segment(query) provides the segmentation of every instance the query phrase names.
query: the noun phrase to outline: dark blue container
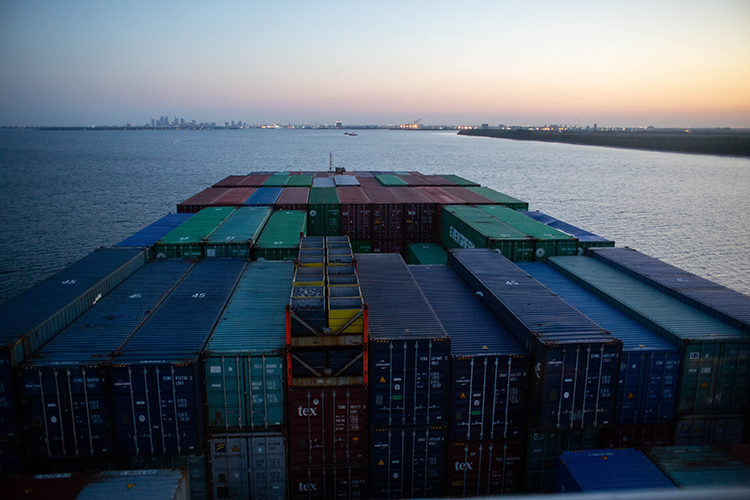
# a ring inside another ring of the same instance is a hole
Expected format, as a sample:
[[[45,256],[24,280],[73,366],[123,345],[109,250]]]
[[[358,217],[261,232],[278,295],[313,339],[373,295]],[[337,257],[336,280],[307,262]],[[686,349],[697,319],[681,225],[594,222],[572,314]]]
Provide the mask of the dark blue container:
[[[668,295],[688,304],[705,313],[720,320],[745,333],[750,335],[750,296],[738,292],[629,248],[612,248],[608,249],[592,249],[591,256],[651,286]]]
[[[553,228],[564,232],[578,239],[578,254],[582,255],[585,248],[594,247],[614,247],[615,242],[585,230],[572,225],[560,220],[538,211],[518,211],[521,213]]]
[[[555,467],[554,492],[558,493],[583,492],[587,493],[604,491],[678,489],[676,485],[654,464],[640,451],[628,447],[628,449],[606,449],[579,451],[567,451],[559,454]]]
[[[170,213],[117,244],[116,247],[150,247],[194,215],[191,213]]]
[[[25,433],[29,455],[38,458],[72,458],[105,456],[114,453],[112,434],[113,425],[110,407],[111,395],[106,379],[105,366],[113,353],[120,348],[159,305],[167,295],[187,273],[193,265],[185,262],[160,260],[151,262],[139,270],[21,364],[22,395]]]
[[[400,255],[396,254],[359,254],[357,270],[364,300],[369,306],[369,362],[370,422],[372,426],[397,425],[441,425],[448,421],[449,366],[450,346],[449,338]]]
[[[519,267],[623,342],[617,397],[617,409],[615,419],[616,425],[672,422],[676,417],[676,406],[682,353],[675,345],[586,289],[544,263],[519,264]]]
[[[413,498],[442,496],[445,490],[446,430],[441,427],[418,426],[420,427],[393,427],[372,429],[370,436],[370,493],[372,498]]]
[[[451,268],[444,266],[410,266],[409,268],[451,339],[450,409],[449,429],[451,440],[501,440],[518,439],[522,426],[528,423],[526,391],[528,381],[529,357],[520,345],[489,311]]]
[[[12,375],[12,369],[58,333],[139,268],[146,262],[146,254],[142,249],[120,248],[99,249],[0,305],[0,395],[0,442],[17,439],[19,433],[18,406]]]
[[[449,264],[529,353],[532,357],[533,371],[530,375],[531,383],[531,422],[541,430],[597,429],[614,423],[615,401],[622,343],[527,274],[497,251],[486,249],[453,249],[449,254]]]
[[[283,187],[259,187],[244,203],[244,205],[253,206],[272,206],[277,200],[283,191]]]
[[[125,345],[114,359],[110,375],[114,409],[117,451],[125,455],[194,454],[200,452],[204,433],[202,383],[199,355],[215,326],[247,263],[233,259],[200,261],[134,336]]]

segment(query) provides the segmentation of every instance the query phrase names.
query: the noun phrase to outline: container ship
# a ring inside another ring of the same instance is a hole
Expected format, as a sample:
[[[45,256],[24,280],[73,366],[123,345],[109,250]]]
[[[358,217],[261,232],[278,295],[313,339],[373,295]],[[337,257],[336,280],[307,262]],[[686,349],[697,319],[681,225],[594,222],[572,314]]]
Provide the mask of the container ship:
[[[121,488],[143,498],[242,499],[306,499],[460,497],[522,493],[686,488],[716,484],[750,487],[750,449],[747,444],[750,393],[750,297],[529,208],[529,203],[455,175],[425,175],[418,172],[348,172],[343,169],[323,172],[259,172],[231,175],[182,202],[170,213],[115,246],[100,249],[0,305],[0,488],[4,498],[24,498],[31,491],[63,499],[102,498]]]

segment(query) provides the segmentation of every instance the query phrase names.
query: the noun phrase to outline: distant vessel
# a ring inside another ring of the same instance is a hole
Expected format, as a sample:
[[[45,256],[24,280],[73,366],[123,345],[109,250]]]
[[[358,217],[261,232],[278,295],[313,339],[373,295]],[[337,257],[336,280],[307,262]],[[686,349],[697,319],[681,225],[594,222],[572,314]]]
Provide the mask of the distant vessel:
[[[344,135],[353,136],[357,136],[358,134],[351,132],[344,132]]]

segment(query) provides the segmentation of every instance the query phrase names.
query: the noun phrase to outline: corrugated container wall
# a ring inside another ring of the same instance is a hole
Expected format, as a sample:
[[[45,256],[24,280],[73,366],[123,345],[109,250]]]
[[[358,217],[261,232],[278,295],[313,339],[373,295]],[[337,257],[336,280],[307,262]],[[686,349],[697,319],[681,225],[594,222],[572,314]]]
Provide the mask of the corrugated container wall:
[[[367,468],[361,465],[309,466],[297,466],[290,463],[289,476],[289,497],[293,500],[358,500],[370,498],[368,493]]]
[[[126,345],[114,359],[110,374],[116,430],[116,442],[119,453],[128,455],[177,454],[199,453],[202,447],[204,428],[203,385],[198,353],[202,350],[232,293],[246,265],[245,261],[230,259],[200,261]]]
[[[591,253],[593,257],[645,283],[702,311],[723,321],[746,334],[750,334],[750,297],[646,255],[630,248],[615,248],[611,249],[592,249]]]
[[[527,353],[481,302],[452,269],[446,266],[410,266],[409,268],[451,340],[450,403],[451,411],[449,425],[451,441],[498,440],[519,439],[522,429],[528,423],[526,388],[528,384],[529,360]]]
[[[190,500],[189,481],[185,470],[143,470],[141,471],[105,471],[94,473],[81,490],[75,500],[129,500],[135,497],[153,500]]]
[[[155,456],[134,456],[128,457],[128,470],[167,469],[183,469],[187,470],[190,486],[190,500],[208,500],[209,496],[207,491],[209,483],[207,479],[207,467],[205,455],[181,455]]]
[[[616,491],[639,489],[648,490],[677,489],[676,485],[655,466],[642,452],[632,449],[616,450],[600,449],[596,450],[562,452],[558,457],[555,465],[554,492],[558,493]]]
[[[573,451],[593,449],[598,447],[598,431],[589,430],[585,431],[549,432],[541,432],[537,429],[531,428],[528,435],[526,454],[526,463],[525,492],[553,492],[555,462],[560,452],[565,451]]]
[[[211,484],[214,499],[230,499],[251,498],[255,500],[285,500],[287,496],[287,470],[286,439],[281,432],[256,432],[247,434],[224,434],[211,436],[208,441],[212,479]]]
[[[352,240],[367,240],[372,238],[372,209],[370,201],[361,187],[357,186],[351,186],[347,187],[338,187],[337,190],[338,197],[341,203],[341,234],[349,236]]]
[[[4,423],[0,431],[0,442],[15,440],[19,435],[17,396],[13,379],[13,368],[72,322],[144,264],[148,257],[142,249],[122,248],[99,249],[0,305],[0,392],[0,421]]]
[[[523,462],[525,455],[525,444],[522,440],[509,441],[479,441],[461,442],[451,441],[448,452],[447,465],[448,494],[455,497],[461,497],[487,495],[497,495],[507,493],[518,493],[523,491],[524,473]]]
[[[438,221],[438,205],[429,198],[417,190],[411,187],[392,187],[391,190],[404,204],[404,239],[406,244],[413,243],[430,243],[438,241],[438,234],[439,230]]]
[[[203,359],[203,368],[205,381],[207,424],[209,428],[225,430],[257,430],[285,424],[284,411],[284,375],[283,357],[286,338],[285,306],[288,302],[294,271],[294,264],[290,262],[254,261],[249,264],[234,293],[205,348]]]
[[[679,446],[696,445],[712,445],[719,446],[745,442],[744,438],[746,423],[746,417],[740,413],[730,415],[684,415],[677,421],[674,439],[674,444]]]
[[[597,296],[555,270],[546,264],[537,262],[518,265],[519,267],[613,335],[623,342],[617,398],[616,424],[638,424],[664,422],[673,422],[676,417],[676,405],[682,354],[676,346]]]
[[[153,261],[142,267],[73,323],[21,364],[22,400],[27,450],[30,456],[38,458],[72,458],[106,456],[114,454],[112,435],[114,421],[110,410],[111,392],[107,383],[106,364],[110,359],[160,304],[193,265],[182,261]]]
[[[675,424],[671,421],[670,423],[635,425],[616,425],[610,429],[602,429],[600,439],[600,447],[605,448],[640,448],[656,446],[669,446],[674,444]]]
[[[369,306],[370,353],[369,358],[370,422],[372,426],[393,425],[439,425],[447,423],[448,413],[450,339],[399,254],[359,254],[357,270],[364,300]]]
[[[530,408],[532,412],[531,423],[543,430],[597,429],[613,424],[616,401],[616,393],[622,343],[538,282],[496,251],[480,249],[472,250],[456,249],[449,252],[449,264],[481,299],[516,339],[531,354],[533,367]]]
[[[205,258],[237,258],[250,259],[253,245],[270,217],[273,209],[266,207],[244,207],[238,209],[231,215],[207,238],[203,248]]]
[[[748,407],[748,389],[750,385],[750,337],[740,331],[597,260],[589,257],[561,257],[550,259],[550,265],[622,310],[681,348],[683,352],[681,380],[678,397],[677,409],[680,414],[714,414],[744,412]]]
[[[307,217],[304,211],[275,211],[268,220],[254,248],[254,258],[269,260],[295,260],[299,253],[299,246],[301,238],[307,233]]]
[[[89,473],[59,473],[55,474],[41,474],[6,477],[0,477],[0,491],[3,495],[3,500],[46,500],[54,498],[56,500],[75,500],[78,494],[88,478]]]
[[[404,233],[403,221],[404,219],[404,204],[390,189],[382,187],[378,188],[363,187],[364,191],[371,202],[372,216],[372,236],[374,240],[392,241],[395,240],[403,241]]]
[[[335,187],[314,187],[310,191],[308,206],[308,233],[312,236],[333,236],[340,235],[341,227],[341,207],[337,192]],[[333,183],[332,177],[330,182]]]
[[[708,446],[674,446],[648,448],[644,450],[649,459],[653,462],[678,486],[682,488],[699,487],[703,488],[718,487],[750,487],[750,467],[728,451]]]

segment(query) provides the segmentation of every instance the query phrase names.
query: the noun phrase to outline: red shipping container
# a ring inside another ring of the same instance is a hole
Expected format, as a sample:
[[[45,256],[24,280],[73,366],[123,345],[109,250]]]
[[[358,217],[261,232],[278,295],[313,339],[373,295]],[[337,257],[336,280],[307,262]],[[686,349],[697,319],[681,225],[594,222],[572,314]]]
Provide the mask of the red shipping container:
[[[364,499],[369,497],[367,493],[367,469],[362,464],[352,465],[345,465],[316,466],[290,466],[290,472],[289,492],[291,500],[335,500]]]
[[[462,443],[453,443],[449,446],[448,457],[448,496],[467,496],[490,495],[509,493],[515,493],[523,491],[523,480],[525,473],[522,458],[525,451],[522,441],[474,441]]]
[[[403,240],[373,240],[372,242],[371,253],[400,253],[403,257],[405,248]]]
[[[288,397],[289,442],[288,443],[290,464],[299,465],[360,464],[366,460],[368,452],[367,444],[368,432],[367,394],[365,387],[317,387],[308,389],[290,389]]]
[[[405,182],[410,186],[428,186],[432,184],[420,175],[416,174],[410,174],[408,175],[397,175],[397,177]]]
[[[412,187],[392,187],[391,189],[404,203],[404,226],[405,246],[414,243],[428,243],[437,242],[439,238],[439,227],[437,224],[437,215],[438,205],[429,198],[414,188]]]
[[[491,205],[498,204],[497,202],[473,192],[461,186],[447,186],[442,188],[449,194],[458,198],[469,204],[480,204],[484,205],[491,204]]]
[[[454,186],[454,183],[445,179],[439,175],[423,175],[423,177],[433,185],[438,186]]]
[[[344,187],[337,187],[337,191],[341,207],[341,235],[347,235],[352,239],[360,240],[372,238],[372,213],[371,204],[369,199],[362,188],[357,186],[348,186]]]
[[[234,188],[230,188],[224,189],[225,193],[211,203],[210,206],[235,206],[237,207],[242,206],[245,201],[258,189],[253,187],[243,188]]]
[[[274,206],[278,210],[307,210],[310,188],[308,187],[284,187]]]
[[[72,500],[76,498],[89,477],[89,473],[56,473],[54,474],[44,474],[15,476],[0,478],[0,494],[4,500],[45,500],[49,499],[66,500]]]
[[[226,189],[220,188],[208,188],[191,197],[177,205],[177,213],[196,213],[208,206],[215,200],[226,193]]]
[[[674,443],[675,425],[668,423],[662,423],[660,424],[630,425],[625,425],[615,426],[611,428],[603,429],[600,434],[600,443],[601,448],[617,448],[663,446],[669,446]]]
[[[404,236],[403,220],[404,204],[389,188],[385,187],[376,188],[370,187],[362,187],[372,204],[372,229],[373,239],[378,240],[402,240]]]
[[[750,465],[750,445],[744,444],[734,444],[728,446],[729,451],[736,456],[746,464]]]
[[[229,188],[238,186],[240,182],[248,176],[246,175],[231,175],[211,186],[216,188],[220,187],[225,188]]]
[[[258,187],[263,186],[263,183],[271,176],[267,174],[252,174],[247,176],[242,180],[238,184],[238,186],[247,187]]]

